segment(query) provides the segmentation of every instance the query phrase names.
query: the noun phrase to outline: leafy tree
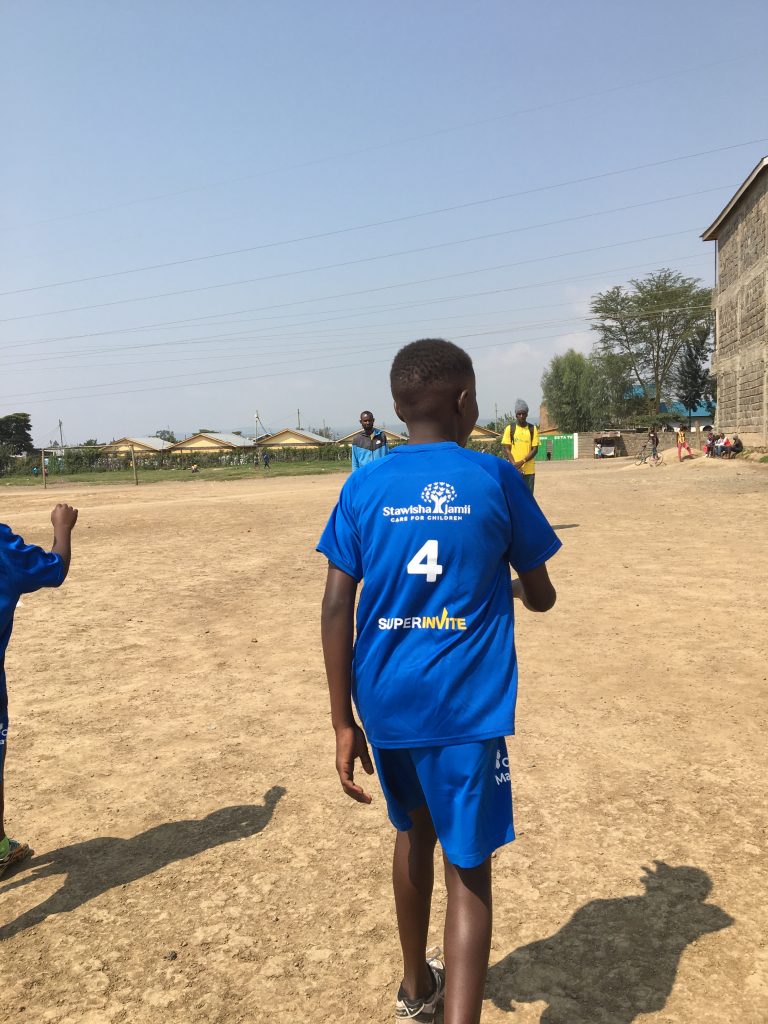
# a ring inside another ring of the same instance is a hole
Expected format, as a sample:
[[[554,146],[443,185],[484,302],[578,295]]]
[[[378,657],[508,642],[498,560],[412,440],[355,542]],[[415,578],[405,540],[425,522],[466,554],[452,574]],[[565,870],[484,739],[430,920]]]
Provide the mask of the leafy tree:
[[[593,297],[591,307],[596,320],[592,327],[600,336],[595,348],[597,355],[617,355],[625,357],[632,380],[644,395],[649,413],[658,414],[659,403],[672,392],[678,361],[686,344],[695,343],[704,330],[709,333],[711,322],[711,290],[700,286],[699,279],[687,278],[672,270],[664,268],[641,280],[631,279],[631,291],[619,285]]]
[[[0,417],[0,444],[9,454],[13,456],[31,453],[35,449],[31,433],[31,419],[28,413],[15,413]]]
[[[592,405],[596,427],[620,426],[634,422],[643,417],[646,411],[645,397],[632,385],[631,372],[627,358],[623,355],[593,352],[589,358],[593,370],[592,385]]]
[[[499,416],[497,420],[492,420],[487,423],[487,429],[494,431],[497,433],[502,434],[507,426],[515,422],[515,417],[514,412],[508,410]]]
[[[99,445],[98,439],[92,438],[86,440],[82,443],[82,447],[94,447]]]
[[[172,444],[177,443],[177,439],[173,431],[169,429],[164,429],[156,431],[155,437],[156,437]]]
[[[325,426],[314,428],[316,427],[310,427],[308,432],[314,433],[329,440],[336,440],[338,435],[335,435],[331,428]]]
[[[713,379],[708,365],[710,350],[708,328],[702,328],[694,340],[688,342],[684,345],[676,371],[674,383],[675,387],[675,396],[688,412],[689,426],[690,430],[692,412],[705,398],[710,413],[713,409],[711,385]]]
[[[565,354],[554,356],[542,377],[542,392],[549,416],[559,429],[566,432],[589,431],[595,424],[595,388],[596,368],[594,363],[582,354],[570,348]]]

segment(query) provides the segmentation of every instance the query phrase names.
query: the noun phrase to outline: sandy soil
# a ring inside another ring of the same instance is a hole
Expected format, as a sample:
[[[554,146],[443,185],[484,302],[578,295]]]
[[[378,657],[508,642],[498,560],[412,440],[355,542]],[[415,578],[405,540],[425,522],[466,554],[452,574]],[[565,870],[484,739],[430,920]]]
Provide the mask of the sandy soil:
[[[380,795],[369,809],[346,800],[337,787],[318,636],[318,608],[326,566],[312,548],[342,481],[340,477],[86,489],[65,495],[81,507],[72,574],[63,589],[24,598],[7,662],[13,718],[7,784],[9,832],[34,844],[37,857],[0,883],[0,1019],[63,1024],[387,1021],[399,975],[389,882],[390,831]],[[649,1024],[763,1024],[768,1018],[766,874],[766,613],[768,474],[764,467],[700,460],[656,469],[615,464],[542,465],[536,493],[565,543],[550,569],[560,591],[557,609],[545,616],[520,615],[521,698],[518,735],[511,744],[519,840],[496,858],[496,927],[483,1020],[521,1024],[628,1024],[644,1013]],[[50,494],[4,489],[0,516],[35,541],[48,543]],[[444,898],[435,901],[434,939],[439,942]],[[646,888],[642,866],[664,862]]]

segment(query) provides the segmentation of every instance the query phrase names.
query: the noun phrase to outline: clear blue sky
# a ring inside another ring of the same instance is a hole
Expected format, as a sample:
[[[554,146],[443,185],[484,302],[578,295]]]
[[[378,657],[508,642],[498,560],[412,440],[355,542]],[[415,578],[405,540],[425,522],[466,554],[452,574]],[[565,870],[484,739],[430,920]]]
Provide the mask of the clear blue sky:
[[[768,11],[763,0],[618,3],[613,0],[527,5],[489,0],[474,2],[208,2],[0,2],[3,160],[0,164],[1,292],[0,327],[0,413],[30,411],[38,444],[56,438],[61,417],[67,443],[151,433],[168,425],[180,435],[199,427],[250,430],[256,409],[270,430],[295,423],[351,429],[361,409],[372,408],[380,422],[395,426],[387,384],[388,363],[399,346],[419,336],[445,336],[468,348],[476,363],[481,416],[488,419],[523,397],[538,410],[541,372],[555,352],[592,345],[585,316],[592,293],[667,265],[712,284],[715,248],[698,238],[768,148]],[[253,251],[31,291],[21,290],[245,248]],[[723,147],[722,151],[555,188],[549,186]],[[521,192],[519,196],[420,217],[411,215]],[[330,235],[326,233],[397,218],[411,219]]]

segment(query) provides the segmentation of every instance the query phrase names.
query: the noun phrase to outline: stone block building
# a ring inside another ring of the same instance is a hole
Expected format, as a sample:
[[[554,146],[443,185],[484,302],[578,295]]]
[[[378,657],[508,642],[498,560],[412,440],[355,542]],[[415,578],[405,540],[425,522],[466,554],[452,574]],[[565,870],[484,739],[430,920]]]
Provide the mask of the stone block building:
[[[715,241],[717,246],[717,283],[714,293],[715,318],[715,350],[713,358],[713,371],[717,381],[717,398],[716,429],[728,434],[739,433],[745,445],[768,446],[768,157],[765,157],[755,168],[713,223],[701,236],[706,241]]]

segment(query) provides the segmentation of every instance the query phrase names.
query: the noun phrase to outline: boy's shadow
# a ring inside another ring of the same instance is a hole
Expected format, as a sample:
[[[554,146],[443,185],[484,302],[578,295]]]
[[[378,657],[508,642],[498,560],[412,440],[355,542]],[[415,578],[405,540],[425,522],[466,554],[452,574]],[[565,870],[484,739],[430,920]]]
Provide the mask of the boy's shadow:
[[[35,858],[23,866],[34,868],[33,872],[0,888],[0,895],[43,878],[61,874],[67,876],[60,888],[46,900],[0,928],[0,941],[36,925],[51,915],[69,912],[113,888],[129,883],[154,872],[175,861],[193,856],[205,850],[256,834],[267,826],[278,802],[287,790],[276,785],[266,792],[263,805],[239,805],[219,809],[202,818],[165,823],[128,839],[110,837],[96,838],[61,848]]]
[[[655,870],[645,868],[645,895],[593,901],[580,908],[556,934],[518,949],[489,969],[487,995],[500,1009],[512,1012],[512,1002],[547,1002],[539,1024],[629,1024],[639,1015],[662,1010],[673,987],[680,958],[686,947],[705,934],[731,926],[734,919],[717,906],[705,902],[713,884],[706,872],[690,866],[672,867],[657,861]]]

